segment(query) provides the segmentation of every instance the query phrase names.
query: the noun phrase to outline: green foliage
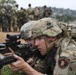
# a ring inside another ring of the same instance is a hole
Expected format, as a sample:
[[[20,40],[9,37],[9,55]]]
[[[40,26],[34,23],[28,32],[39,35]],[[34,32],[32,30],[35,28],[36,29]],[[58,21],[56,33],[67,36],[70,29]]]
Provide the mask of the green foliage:
[[[2,69],[1,70],[1,74],[0,75],[23,75],[23,73],[22,72],[18,73],[20,72],[15,72],[11,71],[9,67],[8,66],[7,64],[5,67],[4,65]]]
[[[0,4],[6,4],[4,3],[8,4],[6,3],[10,4],[13,4],[17,2],[14,0],[0,0]]]
[[[0,9],[4,6],[8,7],[7,6],[13,7],[16,3],[16,1],[14,0],[0,0]]]
[[[59,19],[57,20],[62,21],[67,22],[72,21],[76,19],[76,17],[72,16],[65,15],[59,16],[57,14],[56,19]]]

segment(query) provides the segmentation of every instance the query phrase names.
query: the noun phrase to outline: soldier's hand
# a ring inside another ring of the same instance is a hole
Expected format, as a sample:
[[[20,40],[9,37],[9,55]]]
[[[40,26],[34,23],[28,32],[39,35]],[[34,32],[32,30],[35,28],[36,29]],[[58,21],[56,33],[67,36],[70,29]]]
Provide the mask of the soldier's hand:
[[[2,55],[6,56],[11,55],[16,53],[9,47],[9,49],[8,47],[9,52]]]
[[[15,71],[20,70],[24,70],[22,69],[26,66],[24,66],[26,63],[22,58],[14,54],[13,56],[17,59],[17,61],[12,63],[11,65],[10,63],[10,66],[11,70]]]

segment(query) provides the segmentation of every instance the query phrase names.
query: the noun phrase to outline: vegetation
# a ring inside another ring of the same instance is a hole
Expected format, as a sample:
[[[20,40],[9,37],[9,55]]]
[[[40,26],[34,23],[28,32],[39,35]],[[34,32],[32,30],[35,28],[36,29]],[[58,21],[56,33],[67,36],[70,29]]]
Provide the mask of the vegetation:
[[[76,20],[76,17],[72,16],[65,15],[59,16],[57,14],[56,19],[59,19],[57,20],[67,22],[71,21]]]
[[[16,1],[14,0],[0,0],[0,10],[2,7],[6,7],[9,8],[10,6],[10,8],[14,6],[16,3]]]
[[[68,22],[71,21],[76,20],[76,10],[65,9],[61,8],[52,7],[52,13],[53,11],[52,17],[53,17],[57,19],[60,21]]]

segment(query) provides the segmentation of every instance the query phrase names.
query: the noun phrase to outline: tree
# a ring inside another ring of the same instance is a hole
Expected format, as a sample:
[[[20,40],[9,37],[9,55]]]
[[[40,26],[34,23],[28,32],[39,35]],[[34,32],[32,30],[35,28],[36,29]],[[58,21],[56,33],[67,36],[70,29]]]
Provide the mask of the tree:
[[[15,0],[0,0],[0,9],[5,6],[5,7],[9,7],[7,6],[11,7],[15,6],[16,2]]]
[[[72,16],[65,15],[59,16],[57,14],[56,19],[59,19],[57,20],[62,21],[67,22],[72,21],[76,19],[76,17]]]

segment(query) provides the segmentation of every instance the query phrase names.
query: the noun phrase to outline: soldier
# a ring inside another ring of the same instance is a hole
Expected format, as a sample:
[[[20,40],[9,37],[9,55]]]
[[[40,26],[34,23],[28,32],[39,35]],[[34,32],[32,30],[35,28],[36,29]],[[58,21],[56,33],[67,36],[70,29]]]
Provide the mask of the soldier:
[[[35,50],[36,49],[35,45],[34,40],[32,37],[32,34],[31,29],[34,25],[36,22],[37,21],[32,21],[25,23],[21,28],[20,30],[21,34],[21,38],[27,43],[31,43],[32,45],[32,50]],[[29,63],[32,67],[34,63],[36,58],[34,57],[37,56],[37,59],[40,54],[38,50],[36,50],[34,55],[33,56],[29,58],[30,59],[26,61]],[[25,57],[24,56],[24,58],[25,58]]]
[[[4,7],[4,9],[3,7],[1,11],[2,15],[2,30],[3,32],[7,32],[8,30],[8,17],[6,7]]]
[[[14,10],[13,13],[12,21],[13,31],[16,32],[17,32],[18,24],[17,12]]]
[[[34,10],[34,18],[35,20],[39,20],[40,18],[40,8],[39,7],[35,7]]]
[[[33,39],[31,39],[31,36],[28,35],[30,34],[30,30],[32,26],[33,26],[36,21],[31,21],[24,24],[23,26],[21,27],[20,32],[21,33],[21,36],[22,38],[26,43],[31,43],[32,44],[32,48],[34,48],[34,40]],[[26,75],[22,72],[21,71],[18,71],[18,72],[17,71],[14,72],[12,69],[9,69],[10,68],[10,66],[8,67],[8,65],[5,66],[1,69],[1,75],[5,75],[5,73],[7,73],[8,75]],[[29,60],[27,61],[32,67],[33,64],[30,64],[32,62],[33,59],[32,58],[29,58]],[[6,70],[6,72],[5,73],[3,73]],[[27,36],[27,37],[26,36]],[[30,62],[30,63],[29,62]],[[8,70],[7,70],[8,69]]]
[[[20,31],[21,26],[25,23],[27,22],[25,22],[26,18],[26,15],[24,9],[23,10],[22,6],[18,13],[18,19],[19,31]]]
[[[47,75],[45,74],[52,75],[53,75],[53,71],[55,66],[55,61],[54,57],[57,50],[57,45],[55,44],[57,40],[58,40],[60,35],[62,32],[62,31],[55,21],[56,20],[54,20],[50,18],[46,18],[44,19],[38,20],[31,30],[32,32],[32,38],[35,39],[35,45],[38,49],[40,53],[42,56],[42,58],[37,59],[33,68],[29,65],[21,58],[15,55],[13,56],[18,59],[18,61],[13,63],[11,66],[11,68],[15,69],[13,70],[18,70],[19,69],[25,72],[26,73],[28,74],[26,75],[36,75],[34,74],[41,75],[45,75],[43,74]],[[21,63],[18,63],[19,62]]]
[[[35,45],[33,44],[34,42],[32,38],[31,39],[31,34],[32,34],[30,30],[31,30],[32,27],[36,21],[31,21],[26,23],[21,27],[20,31],[21,37],[24,41],[25,39],[25,42],[31,43],[30,42],[32,43],[32,47]]]
[[[31,4],[28,4],[28,10],[27,8],[28,17],[28,21],[34,20],[34,10],[31,6]]]
[[[57,21],[51,18],[44,18],[42,19],[37,21],[35,25],[33,26],[31,30],[32,34],[32,38],[35,39],[35,45],[38,49],[40,53],[42,56],[42,58],[37,59],[33,68],[20,57],[16,55],[13,56],[17,59],[19,59],[16,62],[12,63],[11,68],[13,68],[15,70],[20,70],[24,71],[27,75],[36,75],[34,74],[41,75],[54,75],[52,74],[57,75],[75,75],[76,73],[76,49],[75,51],[76,47],[76,43],[73,41],[68,37],[64,38],[62,35],[62,33],[63,33],[61,28],[58,25]]]
[[[49,8],[45,5],[44,5],[42,13],[42,17],[50,17],[52,13],[52,12],[51,8]]]

